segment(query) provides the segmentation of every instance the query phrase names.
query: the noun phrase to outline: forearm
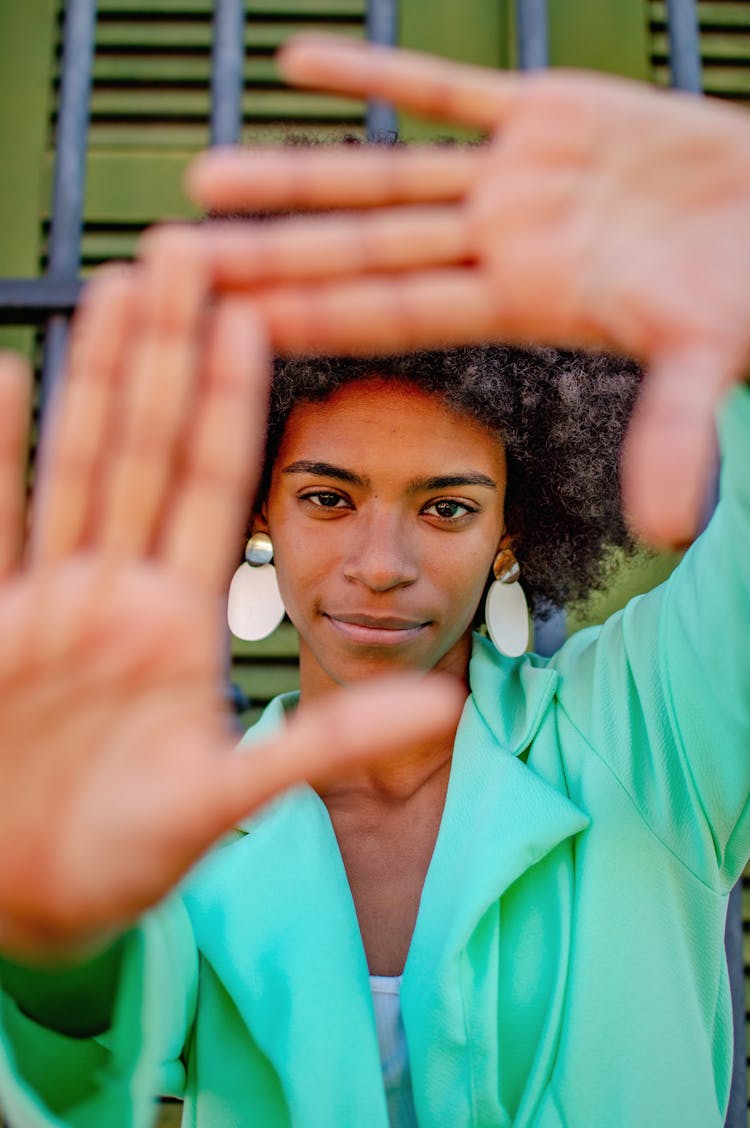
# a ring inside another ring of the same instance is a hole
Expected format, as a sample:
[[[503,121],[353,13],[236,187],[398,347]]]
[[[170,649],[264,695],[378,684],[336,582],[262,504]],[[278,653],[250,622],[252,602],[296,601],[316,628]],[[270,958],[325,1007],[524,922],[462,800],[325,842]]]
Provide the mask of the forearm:
[[[747,436],[750,432],[750,397],[745,389],[735,392],[721,415],[723,464],[721,501],[712,523],[665,584],[632,601],[597,632],[581,632],[562,649],[556,662],[564,676],[562,702],[569,716],[626,789],[652,830],[701,880],[723,892],[733,884],[747,859],[750,839],[750,652],[747,645],[747,625],[750,612],[750,471]]]
[[[180,898],[172,898],[152,912],[95,959],[67,971],[31,972],[7,961],[0,962],[0,1058],[0,1103],[10,1124],[32,1128],[126,1128],[149,1122],[156,1093],[182,1094],[185,1083],[183,1052],[192,1026],[197,990],[198,956],[189,919]]]

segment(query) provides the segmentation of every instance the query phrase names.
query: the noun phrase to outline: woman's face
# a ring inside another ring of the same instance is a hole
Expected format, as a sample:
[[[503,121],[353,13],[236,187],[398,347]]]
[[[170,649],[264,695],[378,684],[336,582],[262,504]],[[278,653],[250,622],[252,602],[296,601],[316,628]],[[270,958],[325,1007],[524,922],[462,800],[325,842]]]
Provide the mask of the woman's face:
[[[450,409],[441,398],[408,385],[375,378],[346,385],[323,403],[301,404],[291,412],[273,470],[265,516],[273,544],[279,584],[288,614],[300,633],[301,692],[308,698],[335,686],[402,669],[442,669],[465,679],[469,659],[471,625],[502,536],[506,470],[503,445],[477,422]]]

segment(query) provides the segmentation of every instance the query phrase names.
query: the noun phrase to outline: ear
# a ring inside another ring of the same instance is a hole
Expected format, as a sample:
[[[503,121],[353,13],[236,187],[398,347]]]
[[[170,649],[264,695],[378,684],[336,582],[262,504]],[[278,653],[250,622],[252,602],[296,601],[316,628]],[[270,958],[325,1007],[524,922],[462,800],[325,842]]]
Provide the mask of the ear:
[[[492,572],[496,580],[503,584],[513,583],[519,579],[520,573],[520,568],[514,549],[514,539],[506,530],[501,537],[492,567]]]
[[[515,537],[506,529],[503,533],[498,543],[497,552],[507,549],[514,551],[515,545]]]
[[[270,534],[267,515],[267,504],[264,500],[259,508],[255,509],[252,514],[249,524],[250,533],[262,532],[268,534]]]

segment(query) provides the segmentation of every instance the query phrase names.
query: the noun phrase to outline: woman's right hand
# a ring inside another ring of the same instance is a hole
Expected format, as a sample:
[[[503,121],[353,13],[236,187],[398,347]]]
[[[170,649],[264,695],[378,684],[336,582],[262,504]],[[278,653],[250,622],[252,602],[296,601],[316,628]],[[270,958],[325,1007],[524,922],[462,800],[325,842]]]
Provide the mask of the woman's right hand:
[[[238,819],[292,783],[351,761],[394,752],[417,739],[440,734],[456,723],[461,694],[451,686],[409,682],[332,696],[249,754],[237,754],[223,689],[226,659],[225,594],[229,575],[238,559],[264,441],[268,356],[263,328],[247,299],[227,298],[208,309],[207,284],[189,232],[165,231],[152,238],[146,260],[135,267],[110,267],[91,283],[74,324],[69,364],[46,429],[29,536],[24,535],[24,462],[30,379],[19,359],[6,354],[0,362],[0,757],[0,951],[21,962],[72,960],[95,950],[161,897],[208,847]]]

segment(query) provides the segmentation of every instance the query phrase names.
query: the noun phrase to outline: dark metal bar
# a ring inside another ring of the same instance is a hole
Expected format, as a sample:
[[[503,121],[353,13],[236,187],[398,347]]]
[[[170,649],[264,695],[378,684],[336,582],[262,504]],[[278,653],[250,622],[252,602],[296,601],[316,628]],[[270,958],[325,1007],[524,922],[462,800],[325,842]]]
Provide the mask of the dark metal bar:
[[[55,314],[71,314],[76,306],[83,283],[77,279],[57,279],[45,277],[38,279],[0,279],[0,324],[15,325],[39,325]]]
[[[210,145],[227,145],[236,144],[241,140],[242,124],[242,100],[244,84],[244,27],[245,13],[243,0],[214,0],[211,93]]]
[[[733,1065],[731,1086],[725,1128],[747,1128],[748,1097],[746,1074],[746,1047],[743,930],[740,880],[730,894],[725,934],[725,944],[729,974],[733,1016]]]
[[[244,0],[214,0],[211,81],[210,146],[239,144],[242,135],[244,76],[244,32],[245,10]],[[250,707],[250,702],[240,687],[231,681],[232,660],[230,635],[227,629],[225,636],[225,674],[228,703],[237,716]]]
[[[48,258],[48,278],[70,282],[78,276],[84,203],[87,138],[96,17],[96,0],[67,0],[63,44],[51,222]],[[42,377],[42,403],[45,404],[61,366],[67,337],[67,319],[58,315],[51,319],[46,338]]]
[[[745,973],[743,943],[742,884],[741,878],[730,893],[725,930],[725,948],[732,1008],[733,1044],[732,1068],[729,1098],[724,1128],[747,1128],[748,1120],[747,1047],[745,1007]],[[706,528],[719,501],[720,489],[720,463],[717,451],[714,470],[706,489],[700,529]]]
[[[748,1088],[747,1084],[745,998],[745,974],[743,944],[742,895],[741,879],[730,893],[725,930],[725,949],[732,1007],[733,1047],[732,1067],[729,1099],[724,1128],[748,1128]],[[701,531],[708,524],[719,501],[720,485],[720,463],[717,451],[714,470],[706,489],[701,525]]]
[[[397,45],[398,39],[398,7],[397,0],[368,0],[366,14],[366,37],[369,42],[389,46]],[[376,100],[368,102],[366,113],[367,140],[386,142],[396,140],[398,132],[398,120],[395,108],[389,104]]]
[[[252,707],[253,702],[239,685],[230,681],[227,685],[227,694],[229,707],[234,713],[239,715]]]
[[[547,0],[517,0],[516,9],[518,61],[520,70],[540,69],[549,66],[549,37]]]
[[[700,32],[696,0],[667,0],[667,26],[669,42],[669,52],[672,87],[697,94],[702,91]]]
[[[41,410],[44,415],[56,384],[61,375],[67,350],[70,320],[68,316],[62,315],[55,315],[49,319],[46,327],[42,362],[41,383]]]
[[[547,0],[517,0],[515,12],[516,16],[518,65],[521,70],[543,69],[549,65],[549,41]],[[535,620],[533,648],[535,652],[545,656],[552,656],[565,640],[566,634],[566,615],[564,609],[558,609],[546,620]]]
[[[533,648],[534,652],[544,656],[550,656],[556,652],[566,639],[566,615],[564,609],[557,609],[546,620],[534,620],[534,635]]]

